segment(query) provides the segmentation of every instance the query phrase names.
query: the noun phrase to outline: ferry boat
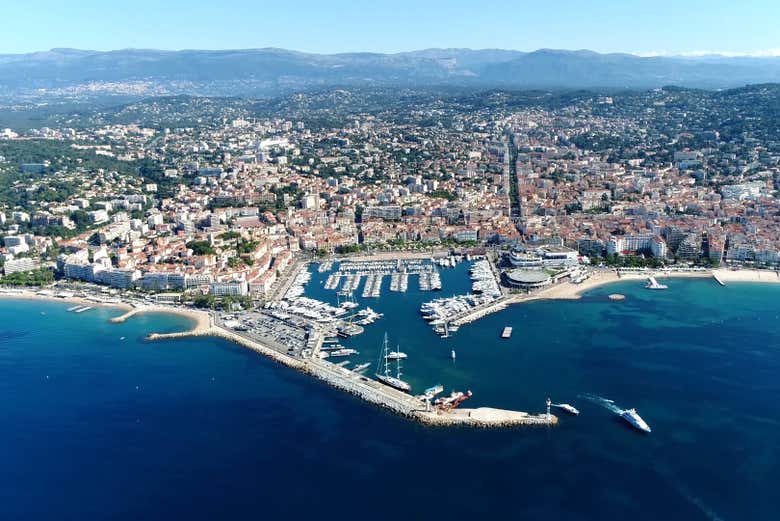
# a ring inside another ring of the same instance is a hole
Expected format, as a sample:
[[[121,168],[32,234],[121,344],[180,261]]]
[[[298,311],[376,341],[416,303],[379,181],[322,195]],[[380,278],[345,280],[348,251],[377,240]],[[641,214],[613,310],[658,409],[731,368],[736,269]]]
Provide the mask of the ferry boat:
[[[651,276],[649,277],[648,278],[648,282],[645,287],[646,289],[661,290],[667,289],[668,287],[667,285],[659,284],[655,278]]]
[[[576,408],[569,404],[562,403],[560,404],[552,404],[551,406],[562,410],[570,414],[575,415],[579,415],[579,411]]]
[[[411,385],[401,379],[402,374],[400,370],[400,359],[396,357],[396,376],[391,376],[389,365],[389,353],[387,332],[385,333],[383,345],[384,357],[384,370],[382,373],[378,372],[375,375],[378,380],[383,383],[401,391],[407,392],[411,391]]]
[[[621,416],[624,419],[635,428],[646,433],[650,433],[651,431],[650,427],[647,424],[638,414],[634,408],[622,411]]]

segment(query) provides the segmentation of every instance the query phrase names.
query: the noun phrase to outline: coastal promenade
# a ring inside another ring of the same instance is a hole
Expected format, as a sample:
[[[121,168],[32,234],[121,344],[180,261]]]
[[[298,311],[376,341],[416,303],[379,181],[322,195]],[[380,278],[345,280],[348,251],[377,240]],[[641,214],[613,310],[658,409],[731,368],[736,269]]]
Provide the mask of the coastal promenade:
[[[368,253],[336,255],[329,260],[340,261],[364,262],[367,261],[394,261],[398,259],[404,260],[425,259],[444,257],[449,255],[449,249],[439,249],[437,250],[413,251],[380,251]]]
[[[658,278],[711,278],[723,287],[728,282],[747,282],[780,283],[780,273],[767,270],[738,270],[726,269],[704,270],[667,270],[629,271],[619,271],[612,269],[594,269],[586,280],[578,284],[568,281],[555,284],[529,293],[513,294],[505,295],[490,303],[475,307],[451,318],[448,322],[452,325],[460,326],[505,309],[510,305],[537,300],[573,300],[580,299],[585,292],[601,286],[621,281],[632,280],[642,281],[651,276]]]

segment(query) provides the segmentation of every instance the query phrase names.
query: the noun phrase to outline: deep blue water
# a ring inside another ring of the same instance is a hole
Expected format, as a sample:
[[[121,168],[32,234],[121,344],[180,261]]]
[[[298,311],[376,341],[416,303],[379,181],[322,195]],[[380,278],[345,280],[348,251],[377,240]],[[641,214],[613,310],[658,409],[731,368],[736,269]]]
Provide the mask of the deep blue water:
[[[145,314],[120,325],[106,322],[115,311],[95,309],[75,316],[59,303],[0,301],[0,519],[96,519],[355,518],[466,519],[503,517],[513,519],[777,520],[780,513],[780,331],[780,286],[732,284],[724,288],[705,280],[670,280],[668,292],[647,292],[635,281],[592,290],[582,301],[525,303],[464,327],[450,339],[440,340],[416,314],[420,302],[435,295],[419,293],[412,277],[409,292],[366,302],[387,316],[348,342],[361,350],[360,359],[374,360],[384,331],[411,356],[404,371],[417,391],[439,381],[449,388],[474,390],[470,406],[487,405],[542,411],[545,396],[575,404],[582,411],[578,418],[562,417],[559,427],[493,431],[428,429],[396,417],[222,340],[192,339],[150,343],[142,339],[150,331],[172,331],[188,326],[185,318]],[[606,408],[583,397],[587,394],[613,399],[619,407],[636,407],[654,430],[644,436],[627,427]],[[445,295],[466,291],[465,266],[444,272]],[[316,273],[309,290],[314,296],[336,296],[323,290]],[[504,325],[514,326],[512,340],[497,338]],[[626,293],[625,302],[608,301],[607,293]],[[450,349],[457,350],[457,361],[449,360]]]

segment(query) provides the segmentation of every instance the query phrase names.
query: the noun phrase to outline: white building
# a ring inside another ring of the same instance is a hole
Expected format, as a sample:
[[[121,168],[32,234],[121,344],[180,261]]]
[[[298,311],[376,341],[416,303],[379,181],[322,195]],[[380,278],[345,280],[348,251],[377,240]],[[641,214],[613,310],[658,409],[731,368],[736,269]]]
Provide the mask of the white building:
[[[662,258],[667,255],[667,247],[666,243],[661,237],[651,234],[644,234],[640,235],[636,235],[614,236],[609,239],[606,245],[607,256],[615,254],[622,255],[626,253],[635,253],[641,251],[648,251],[655,257]]]
[[[234,281],[232,282],[215,282],[211,283],[209,293],[217,297],[228,296],[244,296],[248,295],[249,291],[248,285],[246,281]]]
[[[40,265],[36,259],[28,258],[20,258],[16,259],[10,259],[5,261],[4,268],[4,272],[6,276],[14,273],[32,271],[38,269]]]
[[[95,224],[99,224],[103,223],[108,222],[109,218],[107,211],[103,209],[90,212],[88,214],[91,222]]]
[[[140,271],[133,269],[112,269],[109,274],[108,281],[109,285],[116,288],[125,289],[132,287],[135,281],[140,278]]]

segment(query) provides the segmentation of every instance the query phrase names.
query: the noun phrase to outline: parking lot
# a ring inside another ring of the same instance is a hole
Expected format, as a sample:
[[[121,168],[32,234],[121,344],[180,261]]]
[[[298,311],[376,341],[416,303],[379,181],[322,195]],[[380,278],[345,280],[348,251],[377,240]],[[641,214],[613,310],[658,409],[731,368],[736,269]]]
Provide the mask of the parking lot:
[[[250,339],[265,344],[286,354],[301,357],[301,353],[307,346],[307,341],[316,342],[316,337],[310,340],[312,330],[317,335],[310,324],[304,320],[297,317],[281,318],[263,310],[249,313],[221,315],[220,322],[224,327],[232,329],[238,334],[245,336]]]

